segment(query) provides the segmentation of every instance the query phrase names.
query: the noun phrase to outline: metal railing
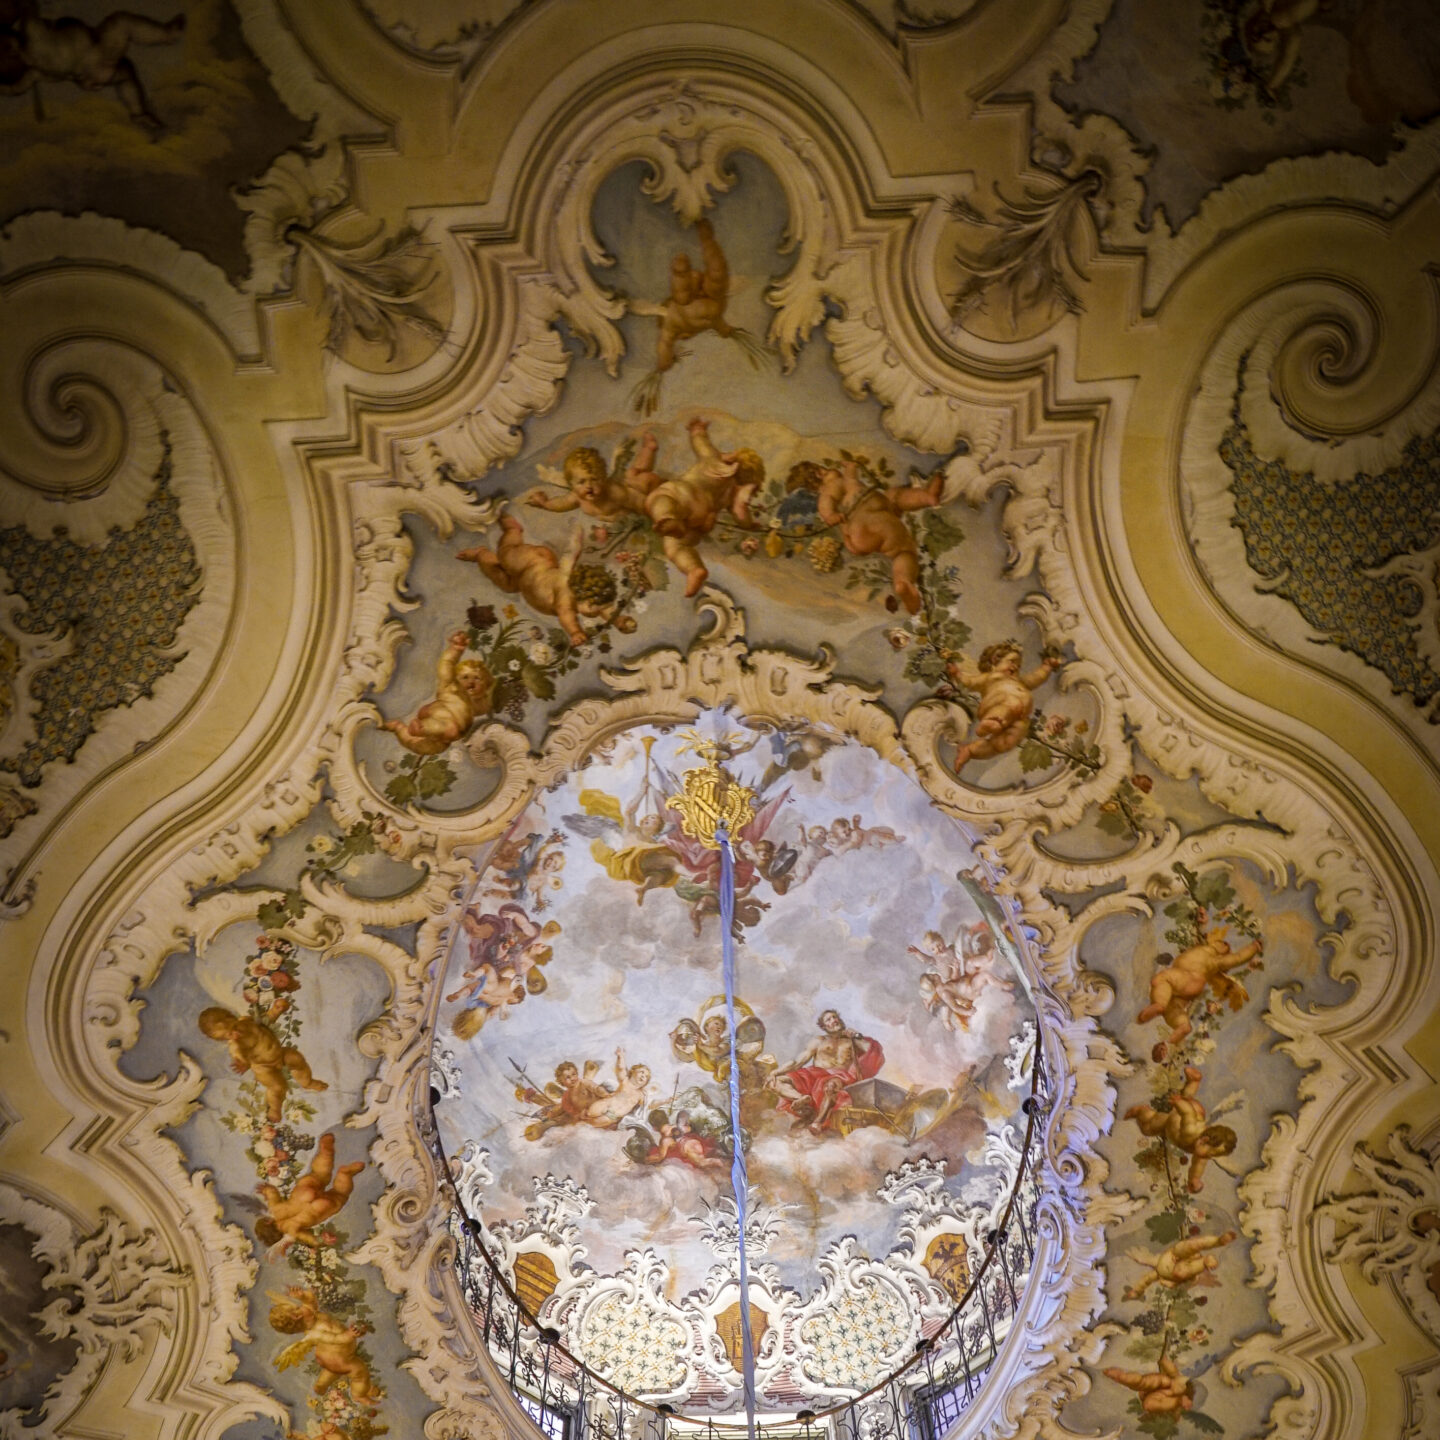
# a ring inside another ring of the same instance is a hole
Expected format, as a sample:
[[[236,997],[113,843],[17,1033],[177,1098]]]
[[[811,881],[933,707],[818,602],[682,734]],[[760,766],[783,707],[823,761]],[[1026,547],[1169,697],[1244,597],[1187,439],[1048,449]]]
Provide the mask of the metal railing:
[[[1050,1098],[1037,1042],[1030,1095],[1022,1104],[1027,1120],[1016,1178],[970,1284],[944,1323],[916,1346],[909,1360],[870,1388],[826,1408],[774,1414],[756,1422],[756,1435],[764,1440],[940,1440],[976,1398],[1020,1308],[1037,1250],[1036,1207],[1040,1192],[1036,1162]],[[649,1402],[619,1389],[563,1345],[558,1331],[541,1323],[526,1307],[486,1244],[482,1225],[464,1210],[433,1116],[425,1128],[453,1203],[446,1221],[456,1244],[456,1268],[467,1304],[485,1349],[521,1404],[549,1440],[667,1440],[736,1440],[747,1434],[746,1425],[712,1413],[688,1415],[667,1404]]]

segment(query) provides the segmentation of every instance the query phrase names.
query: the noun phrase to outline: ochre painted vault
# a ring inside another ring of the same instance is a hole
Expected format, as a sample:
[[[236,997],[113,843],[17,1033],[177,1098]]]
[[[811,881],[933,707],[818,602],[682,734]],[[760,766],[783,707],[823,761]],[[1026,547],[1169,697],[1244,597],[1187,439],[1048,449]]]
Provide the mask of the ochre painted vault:
[[[1440,20],[1413,0],[1074,0],[1074,4],[495,0],[138,0],[133,9],[15,0],[0,25],[0,966],[0,1435],[331,1439],[614,1434],[610,1390],[734,1424],[751,1341],[757,1404],[789,1436],[1431,1437],[1440,1433],[1440,1021],[1437,1016],[1440,393]],[[732,803],[733,887],[686,807]],[[720,956],[735,951],[733,1057]]]

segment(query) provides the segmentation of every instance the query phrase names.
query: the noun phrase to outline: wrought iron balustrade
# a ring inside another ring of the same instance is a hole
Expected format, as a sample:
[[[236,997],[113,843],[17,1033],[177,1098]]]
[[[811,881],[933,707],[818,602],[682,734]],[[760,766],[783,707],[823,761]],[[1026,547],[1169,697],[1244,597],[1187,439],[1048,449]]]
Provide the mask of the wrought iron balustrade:
[[[1027,1119],[1016,1178],[970,1283],[944,1323],[918,1345],[908,1361],[870,1388],[826,1408],[771,1415],[757,1422],[756,1440],[941,1440],[976,1399],[1011,1330],[1032,1271],[1038,1245],[1036,1207],[1040,1196],[1039,1155],[1050,1099],[1037,1044],[1030,1095],[1023,1106]],[[526,1307],[487,1244],[482,1224],[465,1211],[432,1116],[425,1128],[453,1203],[446,1220],[456,1246],[456,1270],[482,1345],[524,1409],[549,1440],[738,1440],[748,1434],[744,1423],[721,1414],[690,1414],[625,1393],[565,1347],[557,1330],[541,1323]]]

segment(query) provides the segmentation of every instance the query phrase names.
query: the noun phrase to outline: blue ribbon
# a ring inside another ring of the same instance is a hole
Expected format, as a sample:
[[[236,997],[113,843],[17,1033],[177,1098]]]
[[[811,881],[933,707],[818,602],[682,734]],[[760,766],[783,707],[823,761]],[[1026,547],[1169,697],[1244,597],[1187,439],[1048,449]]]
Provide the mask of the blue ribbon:
[[[721,854],[720,904],[724,989],[729,1032],[729,1061],[728,1086],[730,1101],[733,1144],[731,1175],[737,1212],[743,1391],[749,1440],[755,1438],[754,1344],[750,1316],[746,1237],[748,1218],[748,1178],[743,1150],[740,1114],[740,1088],[735,999],[735,960],[733,934],[735,892],[734,859],[727,831],[723,824],[715,831]]]

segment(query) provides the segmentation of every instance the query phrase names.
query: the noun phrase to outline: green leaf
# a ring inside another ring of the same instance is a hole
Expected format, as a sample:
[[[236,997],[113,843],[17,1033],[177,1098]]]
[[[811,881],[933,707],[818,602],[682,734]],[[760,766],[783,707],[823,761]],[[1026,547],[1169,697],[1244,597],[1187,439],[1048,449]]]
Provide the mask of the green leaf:
[[[1192,1410],[1181,1412],[1182,1417],[1203,1433],[1216,1434],[1223,1434],[1223,1426],[1212,1418],[1200,1411]]]
[[[1182,1211],[1171,1210],[1147,1217],[1145,1223],[1151,1242],[1161,1245],[1169,1245],[1181,1239],[1184,1232],[1184,1215]]]
[[[948,619],[943,627],[940,638],[940,643],[943,648],[959,651],[964,649],[970,642],[973,633],[970,626],[960,620]]]
[[[555,694],[555,686],[544,670],[532,662],[527,661],[521,668],[521,678],[526,687],[535,698],[545,700],[553,698]]]
[[[261,927],[267,930],[283,928],[292,914],[289,893],[284,898],[264,902],[257,907],[257,920]],[[293,912],[295,919],[304,914],[305,905],[303,898],[298,897],[300,908]]]
[[[1172,1440],[1178,1431],[1178,1420],[1174,1414],[1162,1413],[1146,1413],[1138,1396],[1130,1401],[1129,1408],[1131,1412],[1139,1417],[1136,1428],[1157,1440]]]
[[[1142,1361],[1157,1362],[1162,1349],[1164,1337],[1158,1333],[1152,1336],[1143,1336],[1128,1343],[1124,1352],[1127,1357]]]
[[[964,531],[937,508],[924,511],[923,534],[922,543],[932,556],[938,557],[962,543],[965,538]]]
[[[1223,908],[1233,900],[1235,892],[1228,882],[1225,872],[1219,870],[1210,872],[1200,879],[1193,889],[1198,903],[1209,909],[1216,910]]]
[[[657,593],[666,591],[669,587],[670,573],[669,566],[663,557],[652,553],[644,563],[643,572],[650,591]]]
[[[1050,768],[1056,761],[1048,748],[1042,743],[1033,739],[1027,739],[1020,744],[1018,755],[1022,772],[1029,773]]]
[[[384,793],[393,804],[402,807],[417,799],[419,791],[414,772],[399,772],[386,785]]]
[[[912,652],[907,659],[903,673],[905,678],[926,685],[937,685],[946,677],[945,662],[935,651],[926,647]]]
[[[443,757],[427,757],[416,770],[416,789],[420,798],[428,799],[443,795],[451,789],[457,777],[453,769]]]
[[[1108,812],[1102,810],[1097,817],[1097,826],[1105,834],[1116,836],[1124,836],[1130,834],[1130,826],[1123,813],[1119,811]]]

